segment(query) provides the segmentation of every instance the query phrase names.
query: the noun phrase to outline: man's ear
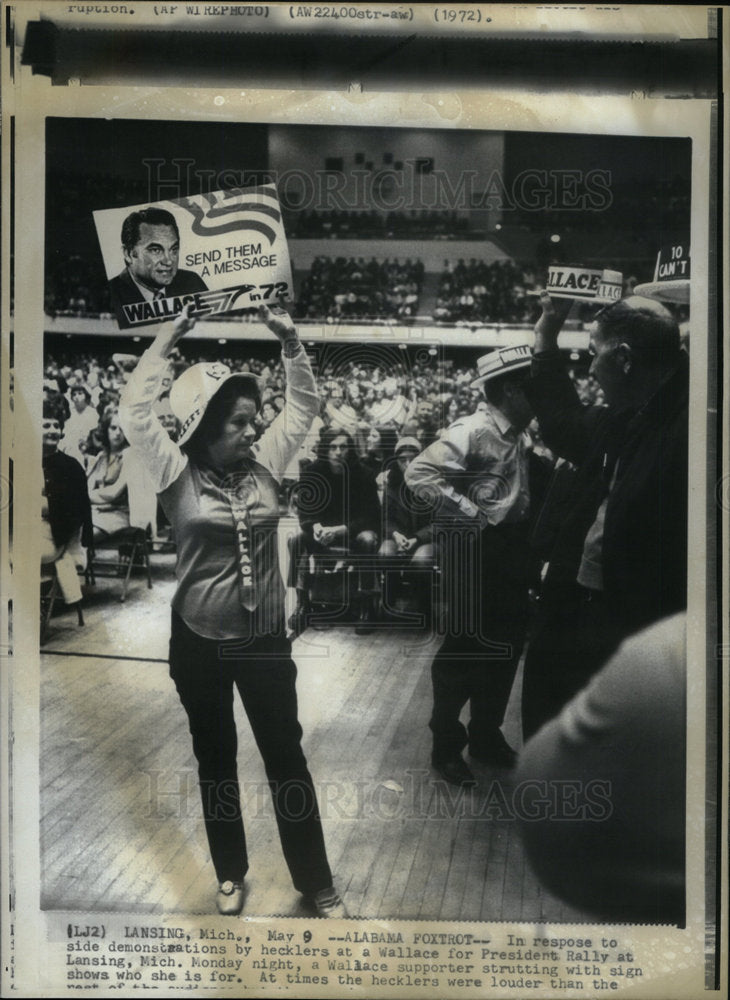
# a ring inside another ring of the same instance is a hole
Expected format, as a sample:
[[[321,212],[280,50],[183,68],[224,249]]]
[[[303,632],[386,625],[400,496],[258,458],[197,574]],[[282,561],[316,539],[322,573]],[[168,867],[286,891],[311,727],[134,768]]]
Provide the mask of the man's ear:
[[[131,253],[127,249],[127,248],[123,246],[122,249],[123,258],[126,265],[129,265],[131,262]]]
[[[616,349],[616,354],[617,362],[620,366],[624,374],[628,374],[631,370],[633,366],[633,353],[631,348],[626,342],[621,342]]]

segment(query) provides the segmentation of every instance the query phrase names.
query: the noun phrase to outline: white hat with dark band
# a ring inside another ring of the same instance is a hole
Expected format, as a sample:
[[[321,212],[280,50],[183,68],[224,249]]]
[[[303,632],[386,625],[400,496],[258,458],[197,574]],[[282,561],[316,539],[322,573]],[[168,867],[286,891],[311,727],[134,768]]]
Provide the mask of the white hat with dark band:
[[[493,351],[478,358],[477,363],[478,376],[471,383],[472,387],[476,388],[488,381],[530,365],[532,360],[532,349],[527,343],[513,347],[507,347]]]
[[[397,440],[394,450],[394,455],[397,457],[400,452],[406,450],[414,450],[417,454],[421,452],[422,447],[418,439],[412,436],[404,436]]]
[[[173,384],[170,393],[170,406],[174,415],[179,421],[181,426],[177,444],[182,445],[191,437],[202,419],[206,409],[211,400],[227,381],[233,378],[245,379],[252,383],[260,398],[262,391],[262,380],[254,373],[232,372],[228,366],[219,362],[204,362],[193,365],[184,371]]]

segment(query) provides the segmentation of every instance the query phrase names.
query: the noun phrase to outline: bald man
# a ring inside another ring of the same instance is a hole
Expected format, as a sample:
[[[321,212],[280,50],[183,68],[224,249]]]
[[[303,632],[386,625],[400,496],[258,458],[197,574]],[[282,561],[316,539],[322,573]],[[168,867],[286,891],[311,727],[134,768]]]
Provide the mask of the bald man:
[[[678,325],[668,310],[657,301],[632,295],[600,311],[590,329],[591,372],[603,390],[606,406],[585,407],[579,400],[558,347],[558,334],[571,302],[542,296],[543,313],[536,327],[531,377],[525,390],[537,416],[545,442],[553,452],[577,466],[572,500],[562,519],[548,562],[539,616],[526,657],[523,693],[523,726],[526,739],[557,712],[586,682],[625,637],[664,617],[686,608],[687,570],[688,421],[689,359],[681,348]]]

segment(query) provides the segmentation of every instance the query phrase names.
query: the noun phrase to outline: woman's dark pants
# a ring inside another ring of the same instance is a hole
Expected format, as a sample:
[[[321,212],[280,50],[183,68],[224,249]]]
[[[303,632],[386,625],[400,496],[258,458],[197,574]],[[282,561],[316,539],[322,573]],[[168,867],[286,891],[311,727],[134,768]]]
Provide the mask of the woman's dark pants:
[[[170,673],[188,717],[198,769],[203,810],[210,851],[219,881],[241,881],[248,870],[248,864],[237,771],[237,737],[233,709],[233,687],[237,687],[263,760],[275,810],[283,852],[296,890],[308,894],[332,885],[314,787],[301,746],[302,731],[297,718],[296,667],[291,657],[291,645],[283,633],[238,640],[214,640],[198,636],[173,610],[170,649]]]

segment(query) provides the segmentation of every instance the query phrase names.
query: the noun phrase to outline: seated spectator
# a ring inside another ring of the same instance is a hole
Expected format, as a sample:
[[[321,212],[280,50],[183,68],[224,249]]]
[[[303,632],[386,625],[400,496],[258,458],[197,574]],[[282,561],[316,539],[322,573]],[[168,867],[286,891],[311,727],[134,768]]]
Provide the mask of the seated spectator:
[[[178,437],[180,424],[172,411],[168,395],[159,397],[153,406],[153,409],[158,419],[167,432],[171,440],[176,441]]]
[[[91,404],[91,392],[85,384],[75,384],[70,388],[71,412],[65,424],[64,439],[59,449],[77,460],[83,466],[86,460],[85,449],[85,443],[91,431],[95,429],[98,423],[98,414]]]
[[[43,403],[44,407],[48,404],[54,411],[59,422],[64,425],[70,416],[70,405],[63,392],[61,385],[65,385],[65,381],[61,378],[52,378],[46,377],[43,382]]]
[[[380,490],[385,482],[381,477],[392,457],[397,439],[397,432],[392,428],[371,426],[367,433],[365,440],[366,452],[362,460],[362,465],[370,471]]]
[[[267,400],[262,405],[260,413],[260,420],[263,430],[272,424],[278,413],[276,408],[271,400]]]
[[[118,409],[120,394],[118,390],[114,389],[102,389],[99,394],[96,410],[100,418],[104,416],[108,411],[108,407],[113,406]]]
[[[92,507],[93,535],[95,540],[104,539],[130,526],[127,474],[124,465],[125,454],[129,446],[118,419],[118,414],[106,414],[100,421],[99,427],[102,447],[87,473],[89,496]]]
[[[353,399],[351,392],[345,387],[345,391],[337,385],[332,391],[326,409],[327,420],[332,427],[340,430],[352,439],[357,435],[361,422],[362,400]]]
[[[63,436],[63,424],[52,405],[45,403],[43,410],[42,439],[44,484],[43,491],[41,536],[41,565],[54,564],[61,594],[65,604],[76,605],[82,600],[82,594],[77,569],[85,567],[86,557],[81,546],[88,546],[92,539],[91,514],[85,474],[77,460],[59,451],[59,444]]]
[[[451,397],[445,408],[444,415],[444,424],[447,428],[457,419],[462,415],[462,409],[456,397]]]
[[[288,584],[297,591],[297,606],[289,621],[289,627],[297,635],[307,626],[307,616],[311,609],[305,573],[309,555],[358,556],[360,561],[357,571],[358,618],[357,634],[366,634],[371,630],[376,611],[377,589],[373,562],[366,558],[377,553],[381,514],[376,485],[371,473],[357,460],[352,439],[348,434],[336,428],[329,428],[321,435],[318,459],[303,470],[296,495],[301,532],[287,540],[290,555]]]
[[[405,469],[422,449],[418,441],[411,436],[398,439],[386,476],[386,483],[383,504],[383,539],[378,556],[390,562],[402,562],[410,568],[422,571],[413,574],[413,582],[417,589],[420,607],[429,615],[430,611],[430,576],[423,571],[432,565],[435,553],[433,541],[433,513],[431,508],[418,499],[406,484],[404,478]],[[386,604],[392,605],[386,590]],[[388,588],[388,576],[386,572],[385,583]]]

